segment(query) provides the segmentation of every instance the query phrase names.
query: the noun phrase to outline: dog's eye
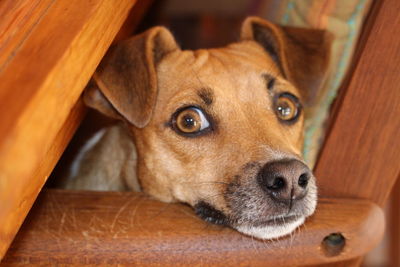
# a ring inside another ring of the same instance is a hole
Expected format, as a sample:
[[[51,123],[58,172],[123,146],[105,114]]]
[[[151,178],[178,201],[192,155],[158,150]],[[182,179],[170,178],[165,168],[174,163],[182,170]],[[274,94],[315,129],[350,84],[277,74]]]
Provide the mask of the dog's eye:
[[[275,111],[279,119],[286,122],[293,122],[299,117],[301,109],[301,106],[297,97],[289,93],[282,93],[276,98],[275,103]]]
[[[184,134],[191,134],[198,133],[210,127],[210,124],[202,110],[196,107],[188,107],[178,112],[173,120],[173,124],[175,129]]]

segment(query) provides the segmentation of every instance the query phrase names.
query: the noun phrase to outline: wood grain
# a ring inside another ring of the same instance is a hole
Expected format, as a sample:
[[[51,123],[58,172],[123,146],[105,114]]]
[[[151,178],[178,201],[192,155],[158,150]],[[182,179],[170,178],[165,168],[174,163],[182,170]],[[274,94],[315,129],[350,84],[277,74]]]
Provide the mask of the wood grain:
[[[343,102],[347,95],[346,94],[347,90],[352,79],[356,68],[364,51],[365,46],[369,38],[373,39],[376,37],[370,36],[371,30],[374,26],[379,14],[380,14],[380,21],[385,14],[380,13],[382,5],[384,1],[372,1],[370,11],[363,26],[363,30],[357,45],[357,48],[353,56],[352,65],[346,76],[347,76],[338,95],[332,108],[329,121],[334,123]],[[359,257],[348,261],[326,265],[318,265],[318,267],[353,267],[360,266],[364,257]],[[326,154],[321,153],[320,160],[331,160],[331,158],[326,158]],[[358,119],[353,122],[354,127],[357,128]],[[330,123],[330,129],[326,132],[330,132],[332,127],[332,123]],[[329,184],[329,181],[325,181],[324,184]],[[359,116],[363,116],[363,114],[358,114]],[[392,3],[385,3],[390,5]],[[354,157],[354,154],[350,155]],[[393,266],[398,266],[396,265],[390,265]]]
[[[360,59],[355,69],[341,104],[338,110],[316,166],[315,171],[319,181],[320,195],[325,196],[359,198],[368,199],[382,206],[385,202],[395,181],[400,172],[400,140],[399,136],[400,122],[400,92],[399,88],[400,80],[399,70],[400,66],[400,46],[398,40],[400,33],[400,15],[398,11],[400,7],[400,1],[394,0],[383,0],[372,26],[364,48],[360,55]]]
[[[389,262],[390,266],[400,266],[400,212],[399,214],[400,208],[400,179],[398,179],[392,191],[388,219],[389,246]]]
[[[0,12],[6,19],[0,24],[1,30],[0,47],[2,51],[0,75],[0,114],[0,159],[0,257],[4,254],[44,183],[70,138],[71,132],[78,125],[80,116],[71,115],[71,109],[80,110],[76,103],[83,89],[96,67],[126,18],[135,1],[131,0],[120,0],[117,6],[113,0],[95,0],[91,1],[69,0],[15,1],[7,0],[0,3]]]
[[[5,257],[2,263],[55,264],[135,264],[139,266],[191,266],[195,265],[214,266],[293,266],[341,261],[364,254],[379,241],[383,232],[383,213],[379,207],[367,201],[343,199],[322,199],[315,215],[292,236],[273,241],[260,241],[243,235],[226,227],[210,225],[197,218],[191,208],[182,204],[168,204],[153,200],[141,194],[135,193],[101,192],[81,192],[53,190],[42,192]],[[346,244],[342,253],[333,257],[326,257],[322,250],[321,243],[325,236],[339,232],[346,237]]]
[[[33,0],[29,1],[23,0],[1,0],[0,5],[0,73],[12,59],[14,57],[14,53],[24,42],[36,25],[48,10],[51,5],[53,4],[54,0]]]

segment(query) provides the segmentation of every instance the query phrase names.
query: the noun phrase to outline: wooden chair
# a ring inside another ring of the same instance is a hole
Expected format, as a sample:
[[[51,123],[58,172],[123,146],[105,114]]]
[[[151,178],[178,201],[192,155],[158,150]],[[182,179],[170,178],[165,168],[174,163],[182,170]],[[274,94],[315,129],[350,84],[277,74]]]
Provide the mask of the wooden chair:
[[[96,192],[77,192],[57,190],[46,190],[40,193],[42,187],[85,114],[85,109],[79,97],[85,85],[117,33],[122,38],[138,20],[151,1],[120,0],[117,6],[113,0],[80,1],[76,0],[4,0],[0,5],[0,124],[0,254],[5,264],[20,263],[126,264],[186,266],[190,265],[307,266],[359,266],[363,256],[379,242],[383,233],[384,219],[382,209],[400,172],[400,140],[398,132],[400,128],[400,74],[400,47],[398,43],[400,32],[400,0],[375,1],[360,41],[352,70],[334,106],[328,134],[314,171],[318,178],[321,197],[316,214],[292,236],[273,241],[258,241],[223,227],[208,225],[195,216],[190,208],[180,204],[165,204],[136,193]]]

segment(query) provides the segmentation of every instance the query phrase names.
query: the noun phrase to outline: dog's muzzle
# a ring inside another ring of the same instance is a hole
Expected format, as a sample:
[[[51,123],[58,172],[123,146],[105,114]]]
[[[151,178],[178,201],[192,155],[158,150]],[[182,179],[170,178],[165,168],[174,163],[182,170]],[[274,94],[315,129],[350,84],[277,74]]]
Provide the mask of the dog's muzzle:
[[[262,166],[257,167],[256,175],[248,179],[242,179],[247,176],[244,174],[241,180],[232,182],[227,188],[225,195],[225,200],[229,209],[226,214],[216,209],[210,204],[204,201],[199,202],[195,207],[196,212],[200,217],[209,222],[228,225],[245,234],[264,239],[276,238],[291,233],[304,222],[305,218],[309,216],[314,212],[316,205],[316,189],[314,176],[308,167],[302,162],[296,159],[285,159],[268,162]]]

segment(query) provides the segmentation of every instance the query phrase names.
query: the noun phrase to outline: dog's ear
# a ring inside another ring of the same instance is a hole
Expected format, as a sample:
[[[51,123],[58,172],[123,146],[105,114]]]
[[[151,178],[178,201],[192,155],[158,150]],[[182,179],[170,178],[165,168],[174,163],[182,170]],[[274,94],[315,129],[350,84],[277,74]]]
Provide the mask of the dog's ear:
[[[84,100],[87,105],[96,109],[104,114],[114,118],[126,120],[137,127],[142,128],[146,126],[150,120],[155,105],[158,92],[156,66],[166,54],[179,49],[171,33],[165,27],[155,27],[130,39],[128,39],[112,47],[103,59],[93,76],[92,81],[86,89],[84,95]]]
[[[306,105],[310,105],[317,94],[318,89],[322,86],[325,80],[329,64],[330,52],[332,36],[328,31],[314,29],[279,26],[257,17],[248,17],[242,25],[241,40],[253,40],[259,43],[270,55],[280,69],[285,78],[291,82],[301,91],[302,97]]]

